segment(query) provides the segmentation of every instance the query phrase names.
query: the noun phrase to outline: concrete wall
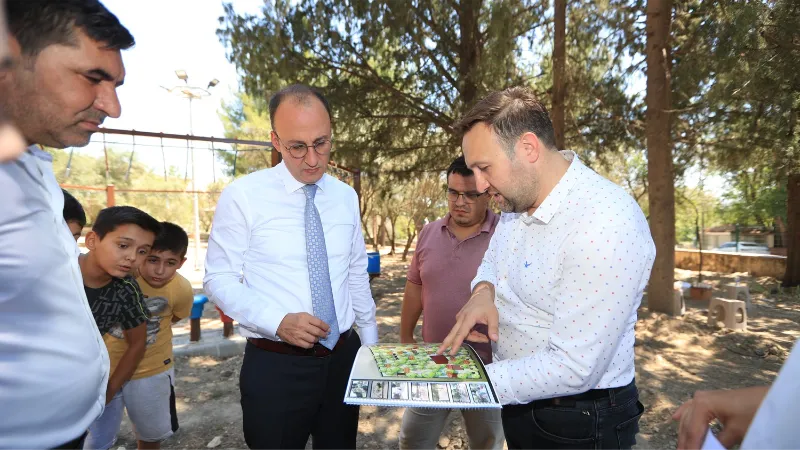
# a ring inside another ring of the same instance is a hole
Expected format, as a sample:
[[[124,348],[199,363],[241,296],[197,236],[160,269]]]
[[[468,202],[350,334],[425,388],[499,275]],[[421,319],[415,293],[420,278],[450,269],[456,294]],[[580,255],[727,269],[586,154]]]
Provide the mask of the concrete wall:
[[[749,272],[751,276],[768,276],[781,279],[785,273],[786,257],[770,255],[759,255],[725,252],[703,251],[703,270],[726,273]],[[676,268],[688,270],[698,270],[700,253],[696,250],[690,249],[675,249]]]

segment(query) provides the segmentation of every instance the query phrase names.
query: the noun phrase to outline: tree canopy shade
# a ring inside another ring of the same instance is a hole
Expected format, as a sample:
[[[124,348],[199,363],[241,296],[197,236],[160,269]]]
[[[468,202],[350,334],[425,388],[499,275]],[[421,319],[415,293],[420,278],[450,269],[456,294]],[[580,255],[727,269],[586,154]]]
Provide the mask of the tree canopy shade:
[[[451,1],[399,0],[382,2],[358,1],[290,1],[266,2],[261,16],[239,16],[228,3],[219,36],[230,48],[229,57],[245,75],[243,81],[245,90],[255,97],[264,97],[292,81],[322,87],[334,108],[338,151],[349,156],[344,163],[352,164],[356,153],[368,149],[379,149],[388,157],[401,156],[406,164],[396,170],[420,171],[439,166],[455,154],[458,146],[450,132],[451,125],[463,111],[489,90],[529,81],[519,67],[522,37],[530,36],[543,22],[545,5],[536,1],[497,1],[465,0],[457,4]]]
[[[780,207],[789,178],[799,170],[797,118],[800,107],[800,45],[800,8],[796,0],[712,1],[693,0],[577,0],[568,2],[536,0],[269,0],[258,15],[240,15],[228,3],[218,33],[253,105],[227,111],[234,132],[262,119],[255,116],[272,92],[294,82],[321,87],[333,104],[337,162],[361,169],[367,178],[373,177],[375,191],[388,196],[395,180],[443,170],[459,152],[460,142],[450,125],[487,92],[515,85],[531,86],[543,101],[551,100],[560,148],[575,149],[590,166],[606,169],[619,160],[632,166],[614,170],[648,213],[659,254],[650,291],[665,297],[648,299],[656,309],[671,310],[671,258],[667,256],[675,244],[675,186],[681,187],[685,170],[696,166],[728,176],[733,190],[754,193],[752,187],[765,186],[775,195],[750,197],[745,204],[734,205],[735,215],[769,223],[789,209]],[[261,165],[255,152],[242,167],[248,172]],[[639,157],[645,148],[646,177]],[[642,87],[646,74],[647,96]]]
[[[254,98],[263,99],[288,83],[305,83],[323,88],[334,109],[338,161],[369,172],[372,163],[396,160],[389,170],[400,175],[443,169],[459,152],[460,143],[450,125],[486,92],[514,85],[530,85],[547,101],[551,84],[549,38],[552,34],[552,12],[547,1],[488,1],[484,0],[440,1],[429,0],[347,1],[330,0],[289,2],[279,0],[266,3],[260,16],[238,15],[232,5],[226,5],[219,36],[229,48],[229,58],[241,70],[244,89]],[[565,43],[569,70],[564,76],[564,85],[571,95],[566,102],[567,144],[611,148],[613,139],[630,137],[627,123],[633,114],[624,92],[623,71],[613,69],[626,49],[616,43],[628,34],[617,32],[616,27],[632,28],[634,20],[624,19],[606,2],[576,2],[570,9],[568,22],[577,24]]]

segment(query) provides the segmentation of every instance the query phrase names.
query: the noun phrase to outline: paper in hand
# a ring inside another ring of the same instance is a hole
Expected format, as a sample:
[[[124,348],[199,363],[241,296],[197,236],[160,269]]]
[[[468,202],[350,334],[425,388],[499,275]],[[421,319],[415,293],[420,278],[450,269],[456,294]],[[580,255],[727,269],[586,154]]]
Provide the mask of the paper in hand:
[[[701,450],[726,450],[724,446],[723,446],[712,432],[710,428],[709,429],[703,443]]]

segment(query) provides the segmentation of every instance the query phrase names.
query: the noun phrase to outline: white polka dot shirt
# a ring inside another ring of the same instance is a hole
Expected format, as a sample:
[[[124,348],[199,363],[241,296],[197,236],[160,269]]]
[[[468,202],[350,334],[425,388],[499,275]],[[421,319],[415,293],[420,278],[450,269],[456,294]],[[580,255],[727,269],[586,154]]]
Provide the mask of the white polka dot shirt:
[[[623,189],[600,176],[580,162],[573,152],[563,152],[565,158],[572,161],[568,170],[542,204],[532,215],[503,213],[472,286],[484,281],[494,284],[499,315],[499,341],[493,345],[495,363],[487,366],[488,374],[502,404],[524,404],[535,400],[575,394],[594,389],[612,388],[629,384],[634,378],[634,327],[641,298],[648,281],[655,256],[655,248],[646,219],[639,206]]]

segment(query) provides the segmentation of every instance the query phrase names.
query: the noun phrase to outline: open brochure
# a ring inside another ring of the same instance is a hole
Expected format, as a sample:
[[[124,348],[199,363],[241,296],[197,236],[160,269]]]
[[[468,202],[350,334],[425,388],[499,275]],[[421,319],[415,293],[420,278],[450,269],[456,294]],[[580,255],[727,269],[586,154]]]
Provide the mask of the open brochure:
[[[480,358],[471,346],[464,344],[455,356],[435,354],[440,344],[376,344],[361,347],[358,353],[351,372],[344,400],[346,404],[406,407],[441,408],[501,408],[500,404],[486,374],[484,366]]]

